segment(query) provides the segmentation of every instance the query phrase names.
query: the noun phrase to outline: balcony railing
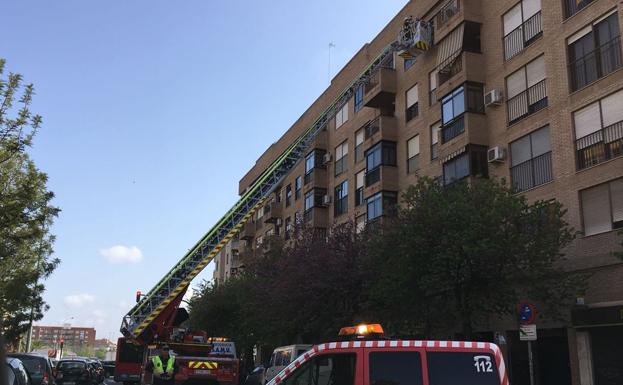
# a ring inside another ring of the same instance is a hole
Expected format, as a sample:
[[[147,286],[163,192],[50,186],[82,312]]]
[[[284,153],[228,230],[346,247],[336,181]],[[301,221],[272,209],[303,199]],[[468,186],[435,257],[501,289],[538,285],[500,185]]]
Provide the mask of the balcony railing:
[[[437,29],[446,24],[457,14],[458,14],[461,8],[460,0],[452,0],[443,5],[443,6],[439,11],[435,18],[435,26]]]
[[[548,182],[553,179],[552,170],[552,166],[551,151],[519,164],[511,168],[511,177],[513,186],[518,192],[523,191]]]
[[[540,82],[532,86],[526,90],[508,100],[508,121],[509,125],[514,123],[541,109],[546,107],[548,103],[546,84],[546,80],[545,79]]]
[[[406,109],[406,120],[407,122],[418,116],[419,111],[418,110],[418,103],[415,103]]]
[[[304,175],[304,184],[306,185],[310,183],[314,178],[314,170],[312,169]]]
[[[441,132],[441,137],[442,143],[445,143],[459,135],[464,132],[465,128],[464,119],[464,115],[461,115],[442,127]]]
[[[438,79],[439,85],[443,84],[463,70],[463,52],[457,52],[444,61],[439,67],[438,75]]]
[[[370,121],[365,125],[364,130],[365,139],[369,138],[380,130],[380,118],[376,118]]]
[[[366,186],[369,186],[380,181],[381,170],[380,166],[372,170],[366,172],[365,176],[366,182]]]
[[[623,65],[623,61],[621,55],[621,49],[620,36],[617,36],[584,56],[577,59],[569,64],[571,87],[572,91],[577,90],[605,76],[618,69]]]
[[[542,35],[542,30],[541,13],[540,11],[528,19],[504,37],[504,50],[505,60],[508,60],[518,54]]]
[[[584,0],[580,1],[574,0],[563,0],[564,7],[565,11],[565,18],[567,18],[573,15],[581,10],[594,1],[592,0]]]
[[[576,148],[578,160],[578,168],[583,169],[623,155],[623,120],[576,140]]]

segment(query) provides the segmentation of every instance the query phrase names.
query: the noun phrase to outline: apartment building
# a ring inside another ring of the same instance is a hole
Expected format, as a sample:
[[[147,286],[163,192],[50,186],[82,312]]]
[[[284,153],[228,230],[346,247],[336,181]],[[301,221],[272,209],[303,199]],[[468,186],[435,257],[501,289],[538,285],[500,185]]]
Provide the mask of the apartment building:
[[[93,328],[56,326],[33,326],[33,333],[32,337],[34,341],[40,341],[46,343],[49,347],[59,346],[61,339],[63,340],[66,347],[78,347],[82,346],[87,347],[94,347],[96,339],[96,330]]]
[[[618,247],[616,230],[623,227],[623,66],[620,32],[623,22],[623,3],[613,0],[443,0],[411,0],[388,25],[337,74],[329,87],[240,180],[239,190],[241,194],[294,139],[299,136],[380,51],[396,38],[406,17],[411,16],[432,22],[434,29],[434,47],[410,61],[397,56],[377,72],[367,85],[362,85],[315,140],[307,154],[230,245],[238,254],[262,248],[266,238],[274,234],[288,240],[296,223],[304,223],[323,232],[334,224],[353,219],[361,227],[382,217],[399,199],[400,193],[422,176],[438,177],[445,183],[473,176],[504,178],[529,200],[558,200],[568,209],[567,220],[583,233],[567,251],[567,269],[592,273],[587,293],[578,293],[577,304],[568,313],[565,322],[539,324],[535,353],[537,379],[540,384],[606,385],[623,383],[623,263],[610,254]],[[489,336],[501,344],[508,361],[511,383],[528,383],[527,345],[519,340],[516,320],[492,322]],[[215,277],[220,281],[233,271],[216,270]],[[223,266],[223,252],[218,263]]]

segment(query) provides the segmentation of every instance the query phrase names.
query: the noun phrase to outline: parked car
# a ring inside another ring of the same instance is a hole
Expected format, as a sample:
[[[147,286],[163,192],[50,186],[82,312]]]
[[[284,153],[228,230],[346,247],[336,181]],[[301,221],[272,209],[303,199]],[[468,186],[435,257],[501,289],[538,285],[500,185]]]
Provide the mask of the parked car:
[[[56,385],[91,385],[95,384],[95,376],[89,362],[83,358],[71,358],[59,360],[56,369]]]
[[[22,362],[18,358],[6,357],[6,385],[32,385],[30,378]]]
[[[271,356],[270,362],[265,372],[265,383],[269,381],[279,373],[283,369],[298,357],[312,348],[312,345],[290,345],[276,348]]]
[[[264,385],[266,382],[265,378],[266,372],[266,368],[262,365],[258,365],[260,366],[255,367],[255,369],[248,374],[245,380],[244,385]]]
[[[21,361],[27,372],[30,376],[33,385],[55,385],[54,378],[53,367],[51,361],[48,357],[41,355],[29,353],[8,353],[7,357],[17,358]]]
[[[94,383],[99,384],[103,383],[106,377],[102,363],[96,358],[90,358],[89,357],[88,362],[93,372],[94,378]]]

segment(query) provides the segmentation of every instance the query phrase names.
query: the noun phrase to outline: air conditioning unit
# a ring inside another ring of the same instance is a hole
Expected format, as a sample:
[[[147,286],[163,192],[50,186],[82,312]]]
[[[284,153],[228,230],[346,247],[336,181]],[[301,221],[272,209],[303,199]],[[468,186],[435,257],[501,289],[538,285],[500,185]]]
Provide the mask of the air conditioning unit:
[[[326,164],[330,162],[331,160],[331,153],[325,153],[323,156],[323,163]]]
[[[322,204],[325,205],[329,205],[331,202],[331,196],[329,195],[324,195],[322,199]]]
[[[495,89],[485,94],[484,98],[484,102],[485,106],[494,106],[501,105],[503,97],[503,94],[501,90],[495,90]]]
[[[506,150],[500,146],[496,146],[489,149],[488,148],[487,154],[487,158],[489,163],[496,162],[501,162],[505,159],[506,155]]]
[[[275,224],[277,226],[281,226],[282,224],[282,220],[281,218],[277,218]]]

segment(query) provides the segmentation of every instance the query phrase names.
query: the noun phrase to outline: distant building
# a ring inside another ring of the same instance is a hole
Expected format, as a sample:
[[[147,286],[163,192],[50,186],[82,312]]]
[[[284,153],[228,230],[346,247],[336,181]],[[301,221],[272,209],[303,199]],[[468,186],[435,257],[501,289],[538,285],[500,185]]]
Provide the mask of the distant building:
[[[94,342],[94,348],[97,349],[107,349],[114,350],[116,347],[116,343],[108,339],[104,338],[105,339],[96,339]]]
[[[61,339],[65,340],[63,345],[77,347],[83,346],[88,348],[95,347],[96,330],[94,328],[74,327],[52,326],[33,326],[33,340],[43,342],[52,347],[57,347]]]

